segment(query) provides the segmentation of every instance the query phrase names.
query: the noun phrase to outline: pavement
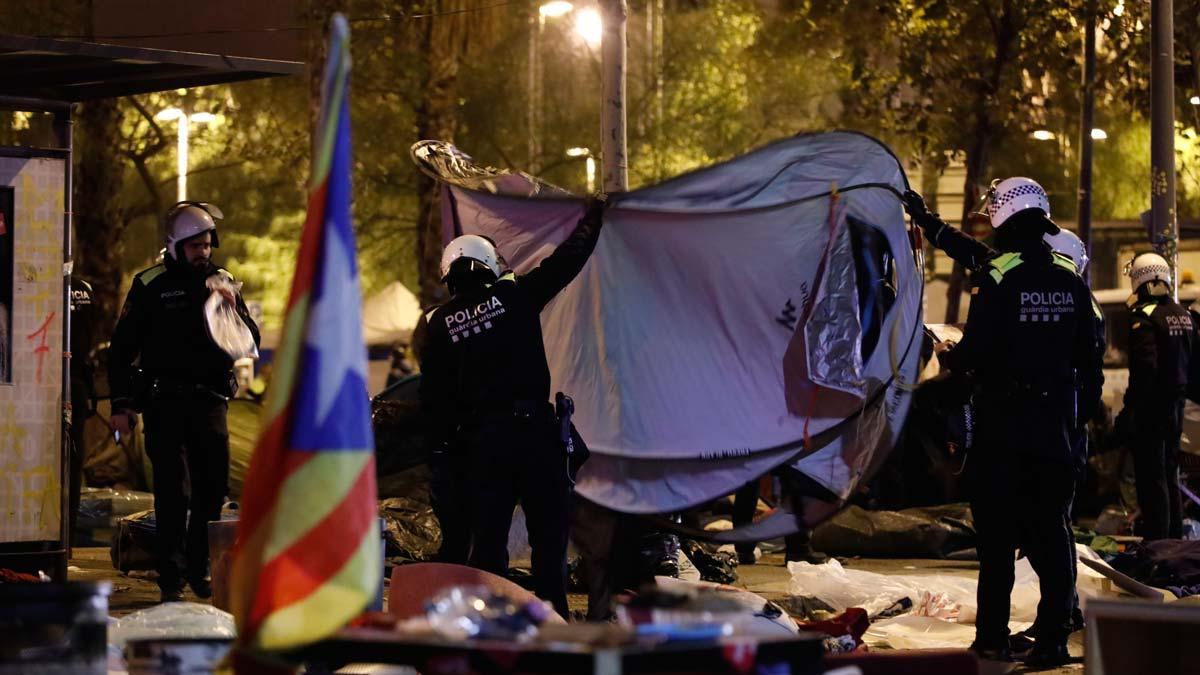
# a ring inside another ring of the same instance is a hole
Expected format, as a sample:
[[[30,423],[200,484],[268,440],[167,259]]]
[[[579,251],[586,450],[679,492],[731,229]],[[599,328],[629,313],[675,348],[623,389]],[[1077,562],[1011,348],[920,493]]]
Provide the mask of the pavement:
[[[158,586],[146,572],[136,572],[125,575],[113,569],[108,548],[96,547],[75,547],[70,563],[69,575],[72,580],[109,581],[113,587],[109,602],[109,615],[118,618],[158,603]],[[840,560],[844,567],[885,574],[922,575],[945,575],[975,579],[979,567],[976,562],[921,559],[879,559],[849,558]],[[735,585],[771,600],[781,600],[787,597],[788,576],[781,554],[766,554],[756,565],[739,566],[739,580]],[[1054,674],[1076,674],[1084,672],[1082,664],[1073,664],[1062,668],[1038,672]],[[570,594],[569,603],[572,610],[586,609],[586,595]],[[1072,655],[1083,656],[1082,631],[1072,636],[1071,646]],[[1022,669],[994,664],[998,667],[986,669],[982,673],[1029,672]],[[185,601],[209,603],[196,597],[189,589],[185,593]]]

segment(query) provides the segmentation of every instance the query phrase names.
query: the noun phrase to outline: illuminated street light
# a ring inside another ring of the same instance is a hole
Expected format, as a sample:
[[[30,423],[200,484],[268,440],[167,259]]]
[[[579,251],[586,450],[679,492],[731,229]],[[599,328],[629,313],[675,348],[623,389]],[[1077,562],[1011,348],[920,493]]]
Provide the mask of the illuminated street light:
[[[1192,96],[1189,100],[1190,105],[1196,105],[1200,106],[1200,95],[1194,95],[1196,96]]]
[[[177,148],[177,201],[185,201],[187,197],[187,183],[190,130],[191,123],[201,124],[220,123],[221,117],[208,112],[200,112],[189,115],[179,108],[175,107],[169,107],[160,111],[155,115],[155,119],[161,121],[176,121],[178,125]]]
[[[574,147],[566,149],[566,156],[574,158],[585,157],[587,194],[591,195],[595,190],[596,161],[589,148],[583,147]]]
[[[1091,131],[1091,138],[1095,140],[1103,140],[1107,139],[1108,135],[1105,130],[1098,128],[1093,128]]]
[[[592,8],[580,10],[576,13],[575,30],[588,45],[590,47],[598,47],[601,43],[603,28],[602,20],[598,11]]]
[[[574,8],[573,4],[564,0],[553,0],[544,4],[539,7],[539,16],[546,18],[559,18],[571,12]]]
[[[1054,132],[1042,129],[1032,131],[1031,137],[1040,141],[1046,141],[1053,140],[1055,136]]]

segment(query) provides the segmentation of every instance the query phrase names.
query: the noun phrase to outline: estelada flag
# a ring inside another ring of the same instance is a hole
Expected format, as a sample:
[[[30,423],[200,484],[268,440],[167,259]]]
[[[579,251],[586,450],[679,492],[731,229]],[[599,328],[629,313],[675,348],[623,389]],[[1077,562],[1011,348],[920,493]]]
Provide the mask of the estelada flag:
[[[349,47],[347,22],[335,14],[331,27],[317,146],[304,229],[260,436],[245,481],[234,556],[230,601],[237,624],[239,645],[254,650],[286,649],[319,640],[337,631],[360,613],[376,595],[382,576],[373,444],[367,383],[366,353],[362,335],[361,301],[350,212],[352,166],[348,104]]]

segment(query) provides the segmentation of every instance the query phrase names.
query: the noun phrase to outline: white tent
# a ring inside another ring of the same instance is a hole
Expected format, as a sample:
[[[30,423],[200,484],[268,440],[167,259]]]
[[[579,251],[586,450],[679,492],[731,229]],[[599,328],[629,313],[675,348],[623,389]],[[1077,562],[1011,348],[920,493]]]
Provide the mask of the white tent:
[[[375,294],[363,301],[363,332],[365,343],[369,345],[387,345],[397,341],[408,341],[420,317],[421,309],[416,296],[398,281],[393,281]]]
[[[777,467],[792,466],[829,492],[827,498],[803,507],[810,523],[826,517],[877,469],[897,440],[917,377],[923,276],[899,200],[908,183],[899,161],[883,143],[854,131],[799,135],[723,163],[619,196],[609,206],[596,252],[581,274],[543,311],[542,322],[553,387],[576,397],[576,424],[592,451],[575,490],[603,506],[631,513],[670,513],[716,498]],[[518,274],[528,271],[566,237],[582,213],[582,201],[533,178],[479,166],[447,144],[422,141],[412,152],[423,169],[443,181],[443,237],[473,232],[493,237]]]

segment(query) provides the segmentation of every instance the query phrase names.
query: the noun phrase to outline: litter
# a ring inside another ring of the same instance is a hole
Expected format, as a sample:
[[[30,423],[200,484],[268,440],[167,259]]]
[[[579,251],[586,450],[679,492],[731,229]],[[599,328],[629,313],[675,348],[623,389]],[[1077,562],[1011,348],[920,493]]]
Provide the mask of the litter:
[[[205,604],[186,602],[169,602],[129,614],[110,626],[108,631],[109,643],[121,648],[130,641],[146,639],[231,639],[237,635],[232,614]]]
[[[431,628],[443,637],[454,640],[473,638],[524,642],[533,638],[538,633],[538,627],[547,621],[554,612],[544,601],[534,600],[516,601],[504,595],[494,593],[482,586],[451,587],[438,594],[426,606],[426,617]]]
[[[896,603],[911,602],[912,610],[900,616],[909,617],[925,617],[945,623],[973,624],[977,612],[976,597],[978,582],[976,577],[957,577],[940,574],[924,575],[884,575],[872,572],[845,568],[835,559],[822,565],[794,562],[787,564],[791,577],[788,591],[791,596],[813,598],[839,612],[854,607],[861,607],[872,617],[896,613]],[[1035,618],[1040,595],[1037,576],[1026,558],[1015,561],[1015,581],[1011,597],[1010,619],[1015,622],[1032,622]],[[1105,576],[1084,564],[1078,568],[1077,589],[1082,603],[1092,597],[1113,594],[1107,588]],[[1076,545],[1079,557],[1095,565],[1106,566],[1096,553],[1081,545]]]
[[[742,613],[755,618],[744,625],[746,629],[762,635],[796,634],[798,630],[796,623],[780,606],[755,593],[731,586],[704,581],[689,581],[660,576],[655,578],[656,587],[664,591],[681,595],[714,595],[731,601],[737,605]]]

